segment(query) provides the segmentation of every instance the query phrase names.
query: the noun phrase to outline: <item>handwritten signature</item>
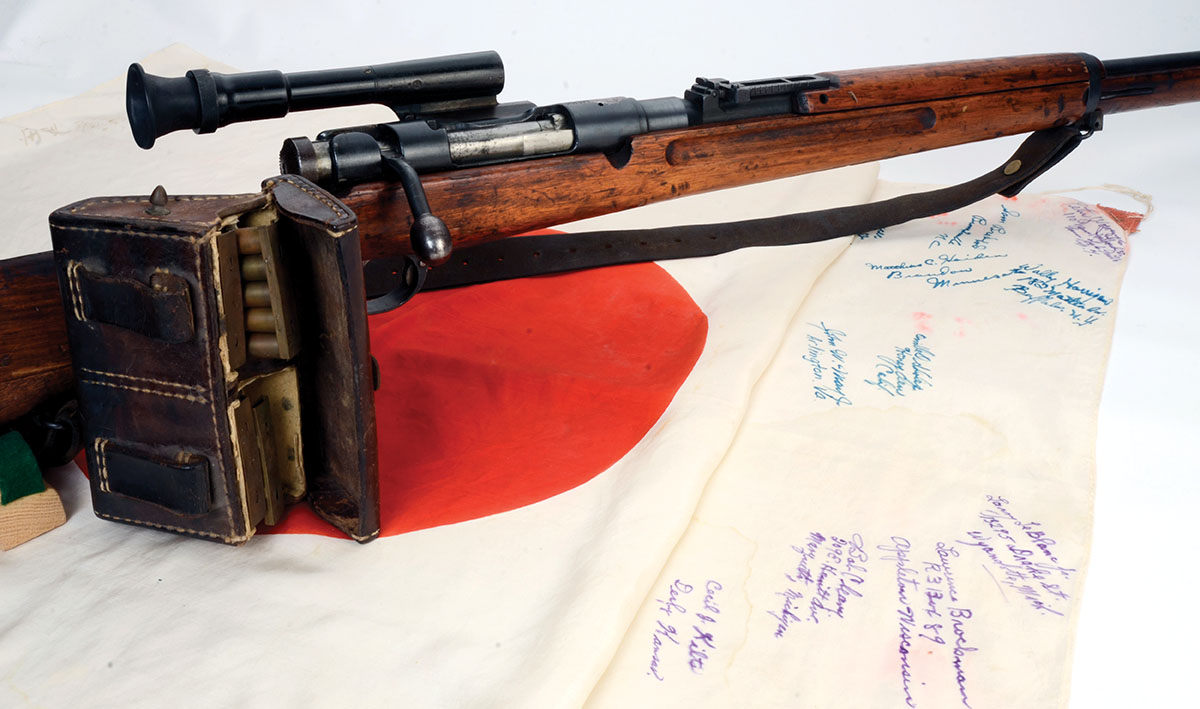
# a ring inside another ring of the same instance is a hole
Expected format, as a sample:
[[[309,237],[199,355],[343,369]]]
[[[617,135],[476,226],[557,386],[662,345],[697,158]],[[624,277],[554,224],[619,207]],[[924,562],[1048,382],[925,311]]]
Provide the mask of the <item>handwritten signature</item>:
[[[881,390],[891,397],[904,397],[907,393],[922,391],[932,387],[932,362],[935,356],[926,343],[926,335],[918,332],[907,346],[895,346],[892,355],[877,355],[875,379],[864,379],[864,382]]]
[[[853,405],[845,391],[848,373],[845,363],[848,355],[842,344],[847,336],[845,332],[828,326],[823,322],[809,324],[816,332],[806,333],[807,350],[802,359],[811,366],[814,398],[831,401],[837,406]]]
[[[646,674],[661,682],[666,680],[664,655],[672,646],[682,646],[683,640],[676,625],[693,620],[691,627],[693,634],[687,641],[687,665],[694,674],[702,674],[711,654],[717,647],[717,641],[713,627],[717,624],[720,611],[718,596],[724,586],[716,580],[708,580],[704,587],[699,609],[689,614],[684,602],[693,603],[686,598],[696,591],[696,587],[680,579],[675,579],[662,598],[655,599],[660,617],[655,619],[655,624],[651,636],[651,653]]]

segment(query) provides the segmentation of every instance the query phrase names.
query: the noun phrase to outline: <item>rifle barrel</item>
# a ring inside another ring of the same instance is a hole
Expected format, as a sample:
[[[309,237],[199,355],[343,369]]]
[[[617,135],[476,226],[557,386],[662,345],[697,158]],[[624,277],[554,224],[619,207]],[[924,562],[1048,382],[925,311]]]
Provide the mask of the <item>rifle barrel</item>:
[[[1189,52],[1104,61],[1105,76],[1102,82],[1100,109],[1106,114],[1173,105],[1200,100],[1200,52]]]

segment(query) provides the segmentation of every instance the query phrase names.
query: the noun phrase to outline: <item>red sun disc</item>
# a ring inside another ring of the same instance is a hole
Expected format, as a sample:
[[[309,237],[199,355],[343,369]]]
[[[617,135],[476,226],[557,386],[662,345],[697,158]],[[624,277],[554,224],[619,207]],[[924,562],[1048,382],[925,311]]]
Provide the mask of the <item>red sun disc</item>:
[[[382,370],[382,387],[376,393],[383,537],[483,517],[541,501],[591,480],[625,455],[657,421],[699,358],[707,335],[707,318],[681,286],[657,264],[639,264],[554,276],[531,278],[421,294],[397,311],[370,318],[371,348]],[[296,505],[281,524],[268,531],[341,536],[304,505]]]

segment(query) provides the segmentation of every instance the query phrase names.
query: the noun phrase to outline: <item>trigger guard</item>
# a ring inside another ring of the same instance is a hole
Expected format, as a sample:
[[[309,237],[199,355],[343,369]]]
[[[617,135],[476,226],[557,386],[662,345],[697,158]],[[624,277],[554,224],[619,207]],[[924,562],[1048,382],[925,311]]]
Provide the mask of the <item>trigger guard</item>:
[[[363,263],[364,280],[368,297],[366,303],[368,316],[390,311],[404,304],[420,291],[425,282],[428,269],[416,256],[409,255],[399,259],[372,259]]]

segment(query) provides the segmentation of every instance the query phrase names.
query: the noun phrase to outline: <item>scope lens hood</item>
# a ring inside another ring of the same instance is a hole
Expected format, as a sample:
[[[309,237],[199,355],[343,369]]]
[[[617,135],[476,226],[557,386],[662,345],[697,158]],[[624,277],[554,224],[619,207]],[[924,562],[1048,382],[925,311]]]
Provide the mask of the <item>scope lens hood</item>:
[[[155,119],[150,98],[146,90],[145,72],[139,63],[134,63],[129,68],[127,76],[126,99],[127,116],[137,145],[146,150],[153,146],[157,136],[155,129]]]
[[[199,128],[201,121],[201,103],[196,81],[190,76],[175,78],[166,78],[148,74],[139,64],[135,63],[130,66],[127,76],[126,97],[127,116],[137,145],[146,150],[154,145],[157,137],[186,128]]]

